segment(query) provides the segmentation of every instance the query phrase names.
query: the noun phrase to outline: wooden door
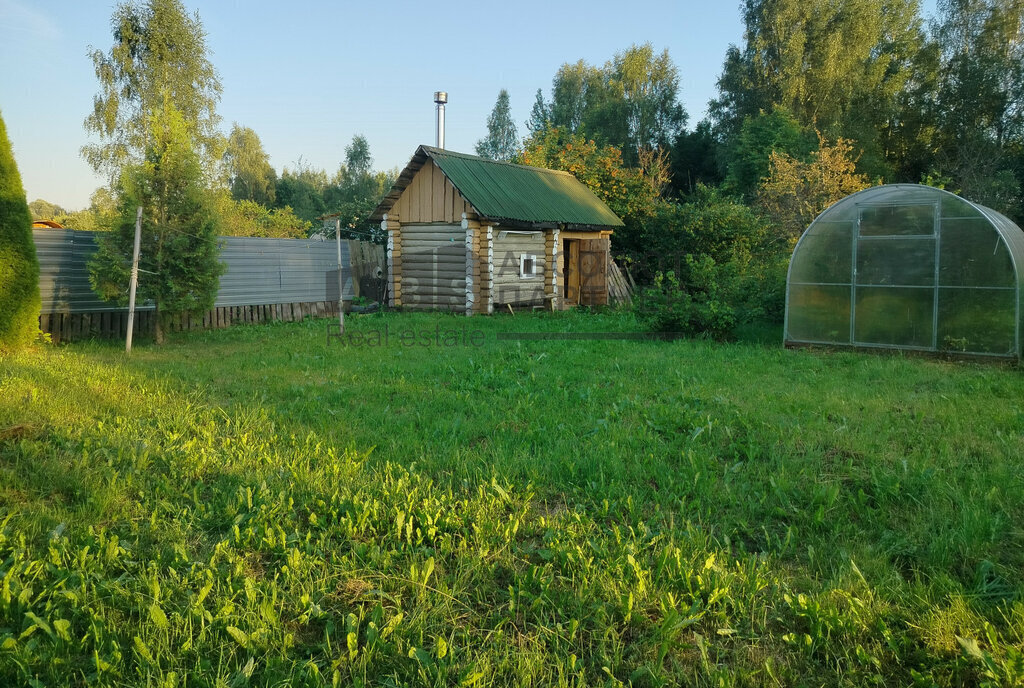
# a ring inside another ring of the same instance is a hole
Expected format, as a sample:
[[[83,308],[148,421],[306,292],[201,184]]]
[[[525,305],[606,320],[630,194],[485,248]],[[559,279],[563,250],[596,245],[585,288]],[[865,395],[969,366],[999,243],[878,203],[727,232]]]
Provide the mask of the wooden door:
[[[565,303],[568,305],[578,305],[580,301],[580,263],[579,240],[565,240],[564,244],[565,246]]]
[[[607,271],[610,252],[610,239],[606,238],[579,240],[580,305],[608,305]]]

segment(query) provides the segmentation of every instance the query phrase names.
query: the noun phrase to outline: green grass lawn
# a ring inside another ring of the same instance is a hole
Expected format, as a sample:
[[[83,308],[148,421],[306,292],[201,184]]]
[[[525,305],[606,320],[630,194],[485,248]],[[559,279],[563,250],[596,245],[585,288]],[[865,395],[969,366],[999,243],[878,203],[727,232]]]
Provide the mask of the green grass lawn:
[[[1017,367],[845,352],[782,350],[775,332],[751,332],[739,343],[596,340],[498,340],[502,332],[635,332],[630,315],[569,313],[464,318],[432,314],[350,316],[348,329],[365,337],[389,327],[387,346],[327,344],[325,320],[177,334],[165,347],[141,346],[127,358],[114,343],[83,343],[0,359],[0,685],[239,686],[245,685],[492,686],[849,685],[1006,686],[1024,683],[1024,378]],[[475,334],[480,345],[404,345],[401,331],[439,328]]]

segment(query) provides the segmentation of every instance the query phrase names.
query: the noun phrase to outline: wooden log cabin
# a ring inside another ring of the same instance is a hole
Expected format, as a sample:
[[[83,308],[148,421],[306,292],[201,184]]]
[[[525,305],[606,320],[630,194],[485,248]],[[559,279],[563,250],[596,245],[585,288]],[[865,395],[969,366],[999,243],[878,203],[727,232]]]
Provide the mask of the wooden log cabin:
[[[458,311],[468,315],[493,313],[496,308],[541,306],[555,309],[583,305],[605,305],[608,301],[607,272],[610,261],[610,235],[622,222],[607,205],[567,172],[494,161],[421,145],[372,216],[387,233],[387,259],[389,274],[389,304],[394,307]]]

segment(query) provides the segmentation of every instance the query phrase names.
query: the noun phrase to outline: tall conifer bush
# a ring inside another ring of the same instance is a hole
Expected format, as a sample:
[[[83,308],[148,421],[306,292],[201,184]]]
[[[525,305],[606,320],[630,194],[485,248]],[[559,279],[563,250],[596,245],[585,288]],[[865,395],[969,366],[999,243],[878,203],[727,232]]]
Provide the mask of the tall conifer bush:
[[[25,348],[35,339],[39,331],[38,318],[40,310],[39,267],[32,235],[32,221],[20,175],[17,168],[2,116],[0,116],[0,353]]]

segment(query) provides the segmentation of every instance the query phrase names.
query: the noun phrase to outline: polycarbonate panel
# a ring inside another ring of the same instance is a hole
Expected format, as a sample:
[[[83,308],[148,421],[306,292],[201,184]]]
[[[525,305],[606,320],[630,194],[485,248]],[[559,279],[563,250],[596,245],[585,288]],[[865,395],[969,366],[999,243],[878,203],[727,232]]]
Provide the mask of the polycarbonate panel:
[[[848,198],[838,202],[823,213],[814,224],[821,222],[833,222],[837,223],[848,222],[852,223],[857,221],[859,216],[858,208],[854,197],[848,197]]]
[[[856,283],[860,285],[916,286],[935,286],[935,241],[933,237],[921,238],[890,238],[866,238],[858,241]]]
[[[850,286],[799,285],[791,284],[789,290],[787,332],[788,339],[798,341],[837,343],[850,344]]]
[[[908,205],[861,205],[859,232],[860,236],[885,236],[934,235],[935,203]]]
[[[1001,236],[986,219],[980,217],[976,219],[942,219],[939,282],[941,286],[1008,287],[1014,286],[1016,280],[1013,263],[1008,247]]]
[[[835,223],[829,222],[817,222],[800,241],[800,251],[794,256],[790,278],[794,283],[850,283],[852,276],[852,222]]]
[[[913,288],[857,287],[855,295],[856,302],[855,309],[854,337],[857,344],[863,344],[930,348],[933,344],[934,288]]]
[[[942,218],[983,218],[982,213],[971,203],[957,196],[950,194],[942,194],[941,199],[941,214]]]
[[[1016,291],[1012,289],[966,289],[944,288],[939,290],[938,327],[938,349],[947,351],[1007,355],[1015,354],[1015,336]]]

